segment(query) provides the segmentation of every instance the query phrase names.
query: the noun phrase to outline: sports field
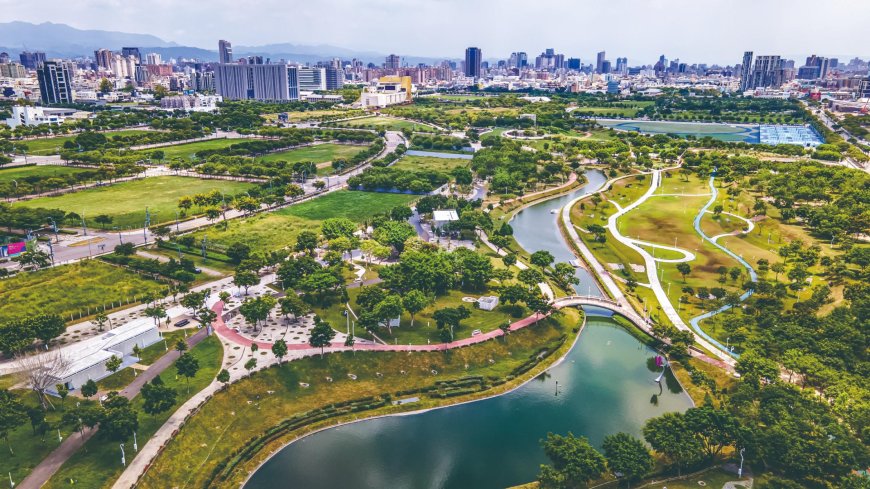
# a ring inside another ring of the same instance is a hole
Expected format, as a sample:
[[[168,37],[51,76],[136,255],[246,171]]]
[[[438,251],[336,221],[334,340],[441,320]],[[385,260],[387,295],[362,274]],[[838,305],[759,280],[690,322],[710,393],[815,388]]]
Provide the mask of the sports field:
[[[323,220],[334,217],[344,217],[359,223],[377,214],[385,212],[399,205],[406,205],[418,197],[413,195],[349,191],[344,190],[331,193],[306,202],[290,206],[275,212],[263,213],[248,218],[228,221],[226,228],[220,223],[193,234],[198,242],[205,236],[208,241],[225,247],[237,242],[245,243],[255,250],[270,251],[294,245],[298,234],[304,230],[319,231],[319,226]]]
[[[85,216],[87,225],[91,227],[101,227],[92,218],[98,215],[107,215],[113,218],[112,222],[101,226],[110,229],[116,226],[123,229],[128,228],[142,227],[145,221],[147,207],[150,214],[151,225],[175,220],[178,200],[183,196],[209,192],[215,189],[230,195],[242,193],[255,185],[250,183],[221,180],[200,179],[187,177],[165,176],[167,177],[153,177],[84,190],[59,196],[43,197],[14,204],[20,206],[34,208],[55,208]]]
[[[629,120],[630,121],[600,119],[596,121],[603,126],[624,131],[633,131],[648,134],[673,134],[679,136],[711,137],[722,141],[759,143],[759,129],[757,125],[746,125],[710,123],[676,122]]]

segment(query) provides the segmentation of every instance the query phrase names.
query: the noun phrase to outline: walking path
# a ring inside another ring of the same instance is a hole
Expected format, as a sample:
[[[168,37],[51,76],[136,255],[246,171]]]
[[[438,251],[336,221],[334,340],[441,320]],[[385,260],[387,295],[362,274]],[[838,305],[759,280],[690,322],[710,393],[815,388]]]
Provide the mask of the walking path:
[[[99,427],[86,430],[83,435],[72,434],[34,468],[30,473],[19,485],[18,489],[38,489],[44,485],[70,457],[74,454],[98,431]],[[131,399],[138,395],[142,387],[172,365],[181,353],[175,350],[171,350],[154,362],[149,368],[139,375],[126,387],[119,394],[125,397]],[[191,348],[207,337],[206,330],[202,329],[186,339],[187,345]]]

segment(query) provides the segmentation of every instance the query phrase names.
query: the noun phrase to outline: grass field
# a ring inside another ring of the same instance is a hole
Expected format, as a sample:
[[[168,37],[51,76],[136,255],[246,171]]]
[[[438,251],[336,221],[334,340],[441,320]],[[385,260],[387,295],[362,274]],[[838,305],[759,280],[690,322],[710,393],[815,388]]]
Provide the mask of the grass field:
[[[577,325],[579,318],[577,310],[570,310],[557,319],[542,320],[540,324],[511,334],[507,341],[495,340],[443,353],[427,353],[349,352],[302,359],[262,371],[218,394],[190,419],[153,464],[138,486],[144,489],[179,487],[203,487],[211,471],[234,450],[278,423],[295,415],[321,406],[383,393],[430,385],[435,382],[473,375],[504,377],[543,347],[559,345],[560,337]],[[248,470],[252,469],[259,458],[235,471],[235,478],[220,487],[240,487]],[[441,403],[424,396],[412,409],[428,408]],[[283,439],[269,446],[263,454],[290,440]],[[311,387],[301,388],[299,382],[309,383]],[[430,373],[433,369],[439,371],[436,378]],[[356,375],[356,380],[348,379],[350,373]],[[334,382],[323,381],[327,377],[334,378]],[[367,416],[375,413],[361,413],[356,416]],[[390,407],[393,412],[402,408]]]
[[[16,167],[0,168],[0,183],[12,182],[14,180],[21,182],[26,181],[27,178],[45,178],[56,177],[65,178],[66,176],[89,171],[89,169],[62,166],[48,165],[40,166],[20,166]]]
[[[87,312],[87,308],[101,307],[108,303],[131,299],[135,296],[141,297],[144,293],[161,293],[166,290],[166,285],[147,279],[118,267],[94,260],[89,260],[54,268],[20,274],[0,282],[0,323],[14,318],[40,313],[57,313],[69,321],[72,313]]]
[[[360,222],[376,214],[387,211],[398,205],[405,205],[418,197],[413,195],[349,191],[338,191],[270,213],[262,213],[246,219],[228,221],[226,229],[222,223],[194,233],[197,240],[207,237],[208,241],[224,246],[237,242],[246,243],[256,250],[270,251],[293,245],[299,233],[304,230],[319,230],[320,223],[327,218],[336,217],[343,217]]]
[[[455,168],[462,167],[469,167],[472,160],[456,158],[444,158],[423,156],[405,155],[391,166],[394,168],[404,170],[431,170],[448,173]]]
[[[142,412],[143,402],[141,396],[135,397],[131,404],[138,413],[139,427],[136,434],[140,444],[149,439],[174,411],[194,394],[210,384],[221,367],[222,357],[222,345],[216,337],[210,336],[189,351],[199,362],[199,370],[194,378],[187,384],[183,378],[177,378],[174,366],[169,367],[161,376],[164,384],[175,389],[177,393],[176,404],[169,411],[155,415],[149,415]],[[97,434],[59,469],[43,488],[69,488],[71,479],[76,487],[99,488],[110,487],[123,470],[119,458],[119,443],[107,440]],[[128,461],[136,454],[132,449],[132,439],[125,444]]]
[[[354,112],[362,112],[360,111],[352,111],[337,109],[324,109],[322,110],[314,110],[294,112],[287,112],[288,119],[288,123],[293,123],[312,120],[320,120],[320,118],[329,117],[336,117],[343,116],[350,117],[354,115],[362,115],[358,113],[354,114]],[[277,121],[278,117],[277,113],[271,114],[263,114],[262,117],[271,122]]]
[[[244,139],[234,138],[222,138],[220,139],[214,139],[203,141],[155,148],[147,151],[155,151],[159,150],[164,152],[164,158],[168,160],[178,158],[184,160],[188,160],[195,155],[198,151],[216,149],[222,149],[227,147],[244,141]]]
[[[380,129],[396,131],[401,131],[405,129],[409,129],[414,132],[438,132],[432,127],[427,125],[389,117],[370,117],[344,121],[336,123],[336,127],[345,127],[364,128],[380,130]]]
[[[58,154],[58,148],[63,150],[63,144],[76,138],[74,134],[69,136],[59,136],[46,138],[42,138],[19,141],[15,143],[27,144],[27,155],[45,155]],[[130,129],[102,133],[108,138],[115,136],[127,136],[144,134],[151,131],[143,130]]]
[[[257,158],[257,160],[266,162],[285,161],[292,164],[297,162],[310,161],[318,164],[318,174],[331,174],[333,170],[329,163],[337,159],[348,159],[365,150],[366,146],[328,143],[311,146],[268,154]]]
[[[228,194],[242,193],[255,185],[250,183],[211,179],[201,179],[186,177],[165,176],[129,181],[57,196],[45,197],[22,202],[15,205],[33,208],[55,208],[84,215],[89,226],[94,227],[100,226],[91,218],[103,214],[113,217],[113,221],[104,227],[110,229],[115,226],[122,228],[131,228],[142,227],[145,221],[145,207],[149,210],[152,224],[172,221],[176,218],[177,202],[183,196],[207,192],[216,189]]]

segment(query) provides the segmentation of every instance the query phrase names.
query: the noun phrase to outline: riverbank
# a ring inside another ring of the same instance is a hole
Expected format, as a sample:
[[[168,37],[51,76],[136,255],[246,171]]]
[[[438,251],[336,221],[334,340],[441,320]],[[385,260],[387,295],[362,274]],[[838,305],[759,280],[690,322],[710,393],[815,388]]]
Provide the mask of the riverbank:
[[[579,333],[582,312],[570,309],[557,319],[544,319],[537,326],[513,333],[505,338],[451,351],[426,353],[347,352],[303,359],[258,372],[219,393],[186,423],[140,481],[139,487],[164,488],[182,484],[191,487],[237,487],[270,455],[300,436],[339,423],[441,407],[506,393],[551,367],[569,351]],[[332,416],[321,415],[312,422],[259,443],[260,438],[289,421],[327,406],[339,406],[365,398],[373,408]],[[461,381],[470,377],[480,377],[489,387],[453,396],[443,383]],[[392,405],[391,400],[410,396],[409,391],[422,391],[416,403]],[[531,361],[535,363],[520,376],[511,376],[514,371]],[[241,454],[247,447],[255,447],[254,453]],[[545,349],[548,353],[545,357],[537,359]]]

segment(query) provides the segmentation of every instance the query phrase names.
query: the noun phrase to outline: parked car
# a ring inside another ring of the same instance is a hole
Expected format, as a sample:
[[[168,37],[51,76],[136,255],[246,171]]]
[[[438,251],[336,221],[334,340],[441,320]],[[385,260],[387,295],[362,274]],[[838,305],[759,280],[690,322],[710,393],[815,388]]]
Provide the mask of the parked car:
[[[175,323],[174,327],[182,327],[187,325],[190,323],[190,319],[183,319]]]
[[[481,330],[480,329],[476,329],[472,331],[472,336],[476,336],[482,334]]]

